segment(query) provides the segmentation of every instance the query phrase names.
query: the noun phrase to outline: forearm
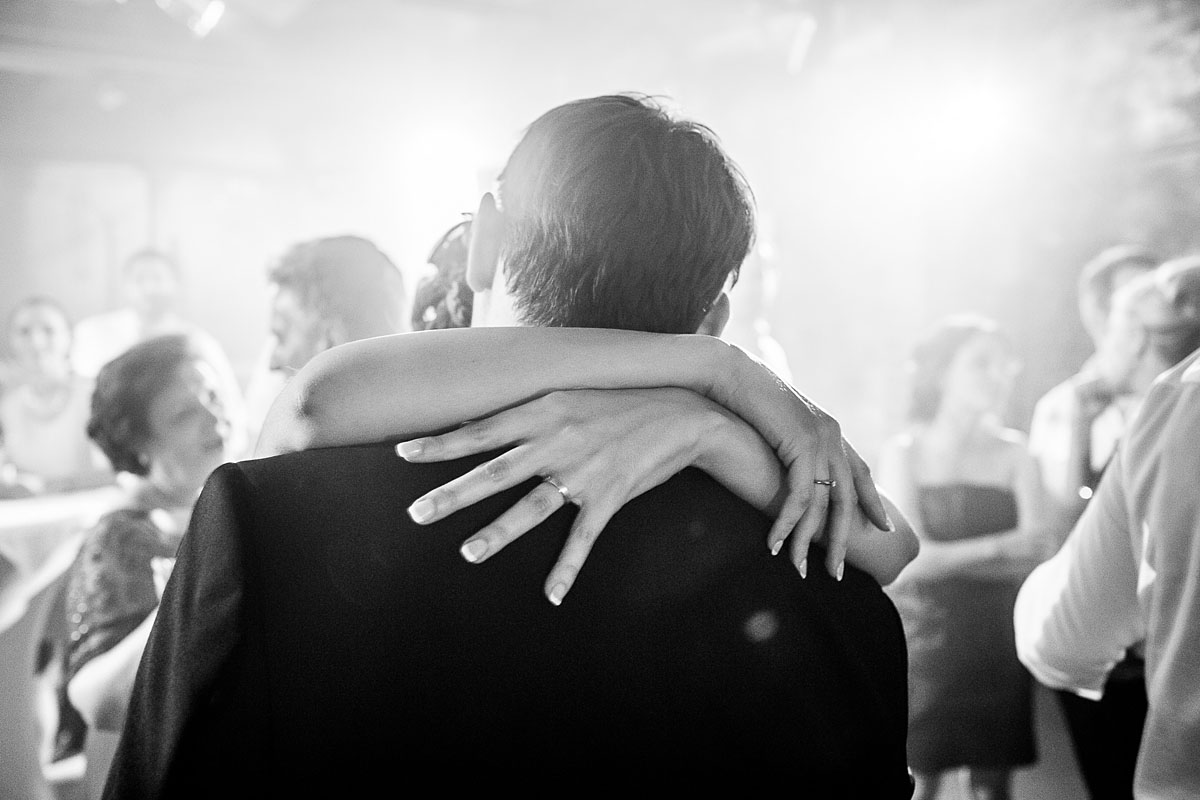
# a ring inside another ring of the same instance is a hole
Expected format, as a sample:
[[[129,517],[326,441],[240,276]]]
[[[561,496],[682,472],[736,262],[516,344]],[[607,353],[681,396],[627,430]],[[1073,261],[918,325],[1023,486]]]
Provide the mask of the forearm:
[[[723,368],[725,344],[705,336],[677,336],[602,329],[534,328],[490,328],[426,331],[352,342],[321,353],[290,380],[274,403],[261,432],[255,455],[262,456],[304,448],[369,442],[442,430],[468,420],[494,413],[550,391],[577,388],[639,388],[674,385],[709,395],[714,374]]]
[[[881,497],[891,519],[895,525],[895,531],[882,531],[875,526],[856,508],[851,511],[857,520],[849,538],[846,556],[847,562],[871,575],[884,587],[892,583],[918,555],[920,548],[919,541],[911,525],[892,501],[881,492]]]
[[[905,577],[930,580],[954,577],[981,578],[1022,578],[1034,568],[1040,559],[1036,556],[1034,548],[1028,546],[1030,538],[1039,534],[1019,529],[1014,529],[969,539],[946,542],[922,540],[920,553],[914,560]]]
[[[156,609],[121,641],[107,652],[93,658],[77,671],[68,684],[68,697],[90,727],[102,730],[119,731],[123,723],[127,706],[140,660],[156,617]]]

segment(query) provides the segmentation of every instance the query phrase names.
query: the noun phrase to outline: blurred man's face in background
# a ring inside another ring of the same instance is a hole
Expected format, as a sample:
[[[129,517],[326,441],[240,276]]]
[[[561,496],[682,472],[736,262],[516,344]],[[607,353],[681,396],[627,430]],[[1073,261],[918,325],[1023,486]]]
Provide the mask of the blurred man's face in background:
[[[127,301],[143,319],[153,319],[161,317],[175,308],[179,293],[179,281],[174,269],[164,258],[148,255],[135,258],[126,268],[124,288]]]
[[[1107,330],[1109,317],[1112,311],[1113,298],[1121,288],[1137,277],[1151,271],[1153,266],[1139,262],[1131,262],[1116,269],[1113,274],[1110,292],[1107,297],[1095,291],[1086,293],[1082,299],[1081,310],[1085,327],[1093,341],[1094,348],[1099,350],[1103,345]]]
[[[331,343],[327,326],[316,311],[303,303],[302,299],[292,288],[276,286],[271,301],[270,328],[273,341],[270,359],[270,368],[290,375],[301,368],[312,358],[329,347]]]

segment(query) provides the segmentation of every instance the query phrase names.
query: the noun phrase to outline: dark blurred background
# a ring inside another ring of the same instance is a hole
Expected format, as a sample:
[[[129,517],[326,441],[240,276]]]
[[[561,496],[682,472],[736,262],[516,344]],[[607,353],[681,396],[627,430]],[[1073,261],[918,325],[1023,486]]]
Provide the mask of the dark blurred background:
[[[113,306],[122,259],[147,243],[167,249],[183,264],[188,314],[222,340],[242,378],[248,377],[266,335],[266,264],[296,240],[352,231],[377,241],[415,283],[431,246],[488,187],[525,124],[553,105],[576,97],[627,90],[663,95],[682,113],[712,126],[751,180],[761,211],[761,259],[772,269],[767,317],[798,385],[842,419],[849,436],[869,459],[903,414],[905,356],[914,338],[942,314],[974,310],[999,320],[1025,361],[1010,421],[1025,429],[1036,396],[1074,370],[1090,349],[1076,312],[1075,281],[1082,263],[1107,244],[1137,240],[1173,257],[1199,246],[1200,3],[1145,0],[467,0],[1,0],[0,5],[0,315],[34,290],[58,296],[76,318]]]

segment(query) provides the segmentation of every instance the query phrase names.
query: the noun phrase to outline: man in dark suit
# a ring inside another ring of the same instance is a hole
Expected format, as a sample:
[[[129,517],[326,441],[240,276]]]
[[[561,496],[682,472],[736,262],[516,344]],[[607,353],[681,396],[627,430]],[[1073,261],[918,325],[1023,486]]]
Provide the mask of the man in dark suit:
[[[688,788],[736,778],[740,788],[779,783],[814,797],[908,798],[906,657],[899,617],[875,580],[850,566],[840,582],[821,569],[802,580],[790,561],[772,558],[763,543],[772,521],[698,470],[688,469],[622,507],[598,538],[566,604],[549,605],[538,588],[566,543],[576,507],[568,504],[481,567],[462,560],[458,544],[541,484],[534,478],[424,527],[406,513],[412,502],[490,458],[494,453],[438,464],[409,464],[385,443],[307,450],[220,467],[201,496],[146,651],[105,797],[348,796],[364,786],[396,790],[427,778],[453,788]],[[723,287],[747,251],[753,228],[746,189],[706,128],[674,120],[645,100],[611,96],[580,101],[553,110],[532,125],[502,175],[503,226],[506,278],[476,299],[494,304],[477,318],[495,323],[500,305],[528,324],[695,332],[723,313]],[[554,215],[557,209],[571,218],[535,233],[521,225],[522,213]],[[683,175],[671,160],[698,168]]]

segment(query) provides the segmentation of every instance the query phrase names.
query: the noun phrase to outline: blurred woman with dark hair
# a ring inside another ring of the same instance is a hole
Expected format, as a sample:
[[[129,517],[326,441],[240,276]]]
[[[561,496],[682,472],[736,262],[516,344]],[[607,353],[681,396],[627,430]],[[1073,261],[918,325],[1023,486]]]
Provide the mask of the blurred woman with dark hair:
[[[942,321],[914,350],[911,365],[911,398],[908,427],[888,442],[880,459],[879,481],[919,533],[921,551],[889,590],[902,616],[909,645],[910,671],[909,759],[917,778],[916,799],[936,798],[944,771],[964,768],[968,797],[1009,798],[1011,769],[1036,760],[1032,723],[1031,680],[1015,653],[1012,616],[1016,593],[1023,578],[1049,554],[1050,539],[1044,530],[1044,504],[1036,464],[1027,450],[1024,433],[1002,426],[1001,416],[1019,366],[1010,346],[993,321],[978,316],[955,316]]]
[[[186,335],[167,335],[139,343],[103,367],[97,378],[87,430],[117,471],[130,476],[128,498],[88,531],[66,581],[66,606],[68,638],[64,655],[59,732],[54,761],[71,755],[81,749],[86,726],[119,732],[139,660],[155,616],[163,585],[201,488],[211,472],[226,460],[229,433],[215,372]]]

